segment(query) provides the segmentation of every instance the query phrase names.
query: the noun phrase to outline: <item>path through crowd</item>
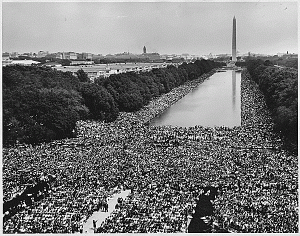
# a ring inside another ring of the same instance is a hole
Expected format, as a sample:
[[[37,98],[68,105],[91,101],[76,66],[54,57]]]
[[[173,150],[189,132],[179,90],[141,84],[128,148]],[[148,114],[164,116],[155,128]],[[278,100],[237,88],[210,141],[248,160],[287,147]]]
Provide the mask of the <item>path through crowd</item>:
[[[105,212],[100,211],[94,212],[92,216],[88,218],[87,222],[84,224],[83,228],[83,232],[86,233],[94,233],[93,220],[94,220],[98,221],[96,223],[97,227],[101,225],[105,220],[115,209],[115,207],[117,203],[118,198],[122,198],[124,199],[129,195],[131,191],[129,190],[124,190],[110,198],[108,202],[108,210],[109,211]]]

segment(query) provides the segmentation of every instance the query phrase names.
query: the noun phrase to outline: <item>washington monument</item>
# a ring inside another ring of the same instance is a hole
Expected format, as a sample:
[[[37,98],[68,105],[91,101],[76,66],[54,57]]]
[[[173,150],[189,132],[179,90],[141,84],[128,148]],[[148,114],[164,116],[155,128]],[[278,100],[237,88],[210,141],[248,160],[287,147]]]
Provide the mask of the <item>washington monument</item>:
[[[236,62],[237,61],[236,56],[236,20],[234,15],[233,22],[233,27],[232,42],[232,62]]]

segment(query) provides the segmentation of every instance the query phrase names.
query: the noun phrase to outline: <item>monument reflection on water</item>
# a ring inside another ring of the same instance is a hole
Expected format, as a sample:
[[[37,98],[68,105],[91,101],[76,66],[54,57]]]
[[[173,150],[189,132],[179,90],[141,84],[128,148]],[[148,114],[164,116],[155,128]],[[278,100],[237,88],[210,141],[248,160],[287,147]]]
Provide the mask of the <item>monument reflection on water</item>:
[[[151,121],[150,125],[159,126],[167,125],[185,127],[192,127],[198,125],[209,127],[222,126],[232,127],[241,125],[241,96],[240,98],[241,73],[233,70],[227,70],[229,71],[215,73],[207,80],[202,83],[194,90],[188,94],[160,115]]]
[[[235,109],[236,107],[236,73],[233,69],[232,71],[232,109]]]

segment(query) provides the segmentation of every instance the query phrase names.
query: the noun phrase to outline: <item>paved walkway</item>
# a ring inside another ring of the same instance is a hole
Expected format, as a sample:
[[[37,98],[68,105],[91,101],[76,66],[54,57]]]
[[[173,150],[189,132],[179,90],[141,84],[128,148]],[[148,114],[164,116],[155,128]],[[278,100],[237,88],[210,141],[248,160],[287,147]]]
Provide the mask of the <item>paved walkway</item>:
[[[93,222],[93,220],[96,220],[97,222],[96,224],[98,228],[104,220],[115,210],[115,206],[117,203],[117,199],[120,197],[124,199],[130,194],[130,190],[121,191],[121,193],[117,194],[116,194],[109,199],[108,204],[108,212],[101,212],[103,211],[94,212],[92,216],[88,218],[87,222],[84,225],[83,229],[83,233],[94,233]]]

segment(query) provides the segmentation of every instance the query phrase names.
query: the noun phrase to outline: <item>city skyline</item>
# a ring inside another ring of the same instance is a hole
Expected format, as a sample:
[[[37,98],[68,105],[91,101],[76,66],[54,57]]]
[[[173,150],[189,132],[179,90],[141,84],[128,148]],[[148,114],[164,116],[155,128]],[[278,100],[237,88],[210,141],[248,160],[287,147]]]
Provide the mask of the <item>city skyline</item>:
[[[237,18],[237,51],[243,53],[252,52],[272,55],[282,52],[298,53],[297,40],[297,2],[262,2],[258,3],[252,2],[243,3],[239,2],[192,2],[188,3],[172,2],[92,2],[88,3],[80,2],[46,2],[42,3],[36,2],[4,2],[2,6],[2,52],[9,52],[17,51],[22,52],[37,52],[42,50],[52,52],[66,51],[99,53],[105,55],[126,52],[137,54],[142,53],[143,46],[147,47],[147,52],[157,52],[161,54],[179,54],[201,55],[231,53],[232,21],[233,16]]]

